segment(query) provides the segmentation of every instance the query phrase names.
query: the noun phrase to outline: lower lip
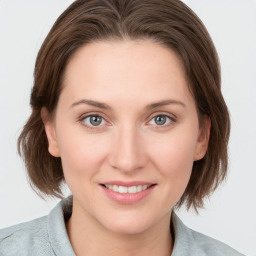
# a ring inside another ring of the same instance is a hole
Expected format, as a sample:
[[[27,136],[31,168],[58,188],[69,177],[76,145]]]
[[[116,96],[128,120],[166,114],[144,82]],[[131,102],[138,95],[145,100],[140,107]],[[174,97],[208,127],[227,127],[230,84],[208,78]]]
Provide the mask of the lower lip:
[[[140,192],[134,193],[122,193],[116,192],[105,187],[101,185],[102,188],[108,197],[117,202],[121,204],[133,204],[140,201],[149,195],[155,187],[155,185],[152,186],[147,189]]]

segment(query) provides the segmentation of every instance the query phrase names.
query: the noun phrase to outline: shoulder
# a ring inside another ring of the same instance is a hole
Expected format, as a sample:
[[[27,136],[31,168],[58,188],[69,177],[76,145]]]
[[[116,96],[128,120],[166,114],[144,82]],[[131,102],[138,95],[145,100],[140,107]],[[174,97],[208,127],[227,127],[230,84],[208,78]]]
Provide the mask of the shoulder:
[[[72,197],[68,197],[60,201],[51,211],[48,215],[34,220],[16,225],[0,230],[0,256],[25,256],[30,255],[41,256],[66,255],[75,256],[75,254],[70,243],[65,224],[65,220],[71,216],[72,210]]]
[[[174,251],[173,256],[177,256],[181,255],[183,256],[187,255],[208,256],[245,256],[231,247],[219,241],[208,236],[198,232],[191,229],[185,225],[183,223],[174,212],[172,218],[172,223],[174,230],[175,234],[175,238]]]
[[[213,256],[224,256],[228,255],[233,256],[245,256],[228,245],[222,242],[212,238],[203,234],[190,229],[191,237],[200,250],[206,254],[204,255]]]
[[[42,248],[45,254],[44,255],[48,255],[52,255],[50,252],[50,248],[47,235],[47,224],[46,217],[41,217],[28,222],[23,223],[6,228],[0,230],[0,255],[25,255],[29,250],[32,254],[37,251],[36,255],[43,255],[38,252],[37,248]]]

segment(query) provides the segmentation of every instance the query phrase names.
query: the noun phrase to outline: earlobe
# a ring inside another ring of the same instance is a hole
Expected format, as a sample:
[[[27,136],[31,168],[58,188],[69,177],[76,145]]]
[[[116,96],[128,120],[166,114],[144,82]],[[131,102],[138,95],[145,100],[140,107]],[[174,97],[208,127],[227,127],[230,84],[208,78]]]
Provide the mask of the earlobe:
[[[54,122],[50,115],[48,111],[44,106],[41,110],[41,117],[44,124],[44,126],[48,142],[48,150],[51,155],[55,157],[60,157],[60,154],[58,145],[56,137],[56,132]]]
[[[204,116],[202,122],[204,122],[200,125],[201,127],[199,130],[199,131],[196,148],[194,156],[194,161],[200,160],[201,159],[205,156],[206,152],[207,152],[210,135],[211,123],[210,117],[208,116]]]

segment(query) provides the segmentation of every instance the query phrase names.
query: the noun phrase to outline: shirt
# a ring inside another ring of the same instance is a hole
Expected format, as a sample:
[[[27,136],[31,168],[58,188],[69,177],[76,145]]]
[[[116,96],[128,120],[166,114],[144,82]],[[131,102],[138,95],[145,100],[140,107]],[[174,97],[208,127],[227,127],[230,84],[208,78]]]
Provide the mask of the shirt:
[[[49,215],[35,219],[31,221],[19,224],[0,230],[0,256],[50,256],[75,256],[66,230],[65,221],[72,215],[72,196],[61,200],[49,214]],[[173,211],[171,221],[175,238],[174,243],[173,251],[169,256],[243,256],[241,254],[227,245],[221,242],[193,230],[184,225],[177,215]]]

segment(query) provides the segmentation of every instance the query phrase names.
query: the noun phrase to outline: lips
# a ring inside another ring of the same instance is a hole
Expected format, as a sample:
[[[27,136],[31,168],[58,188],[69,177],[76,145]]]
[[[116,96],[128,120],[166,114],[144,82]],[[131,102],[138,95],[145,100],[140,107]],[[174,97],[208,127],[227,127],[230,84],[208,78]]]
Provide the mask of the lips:
[[[130,182],[114,181],[112,182],[108,182],[100,184],[103,190],[108,197],[113,200],[121,204],[132,204],[140,201],[149,195],[150,195],[153,190],[156,186],[158,184],[152,184],[154,183],[135,181],[137,182]]]
[[[112,185],[108,185],[104,184],[105,187],[113,191],[121,193],[137,193],[142,191],[145,190],[150,187],[150,185],[146,185],[130,186],[124,186]]]

